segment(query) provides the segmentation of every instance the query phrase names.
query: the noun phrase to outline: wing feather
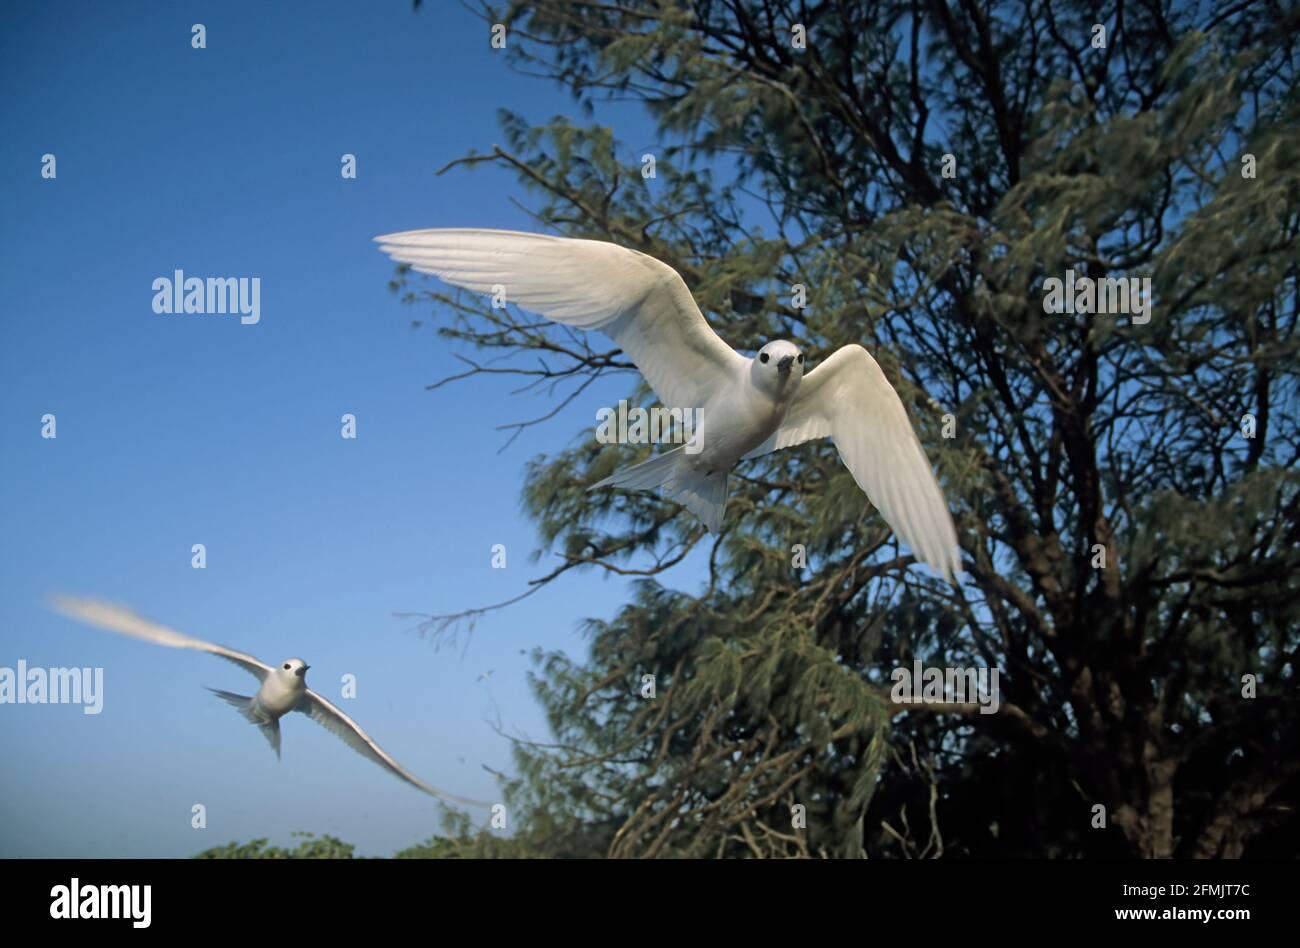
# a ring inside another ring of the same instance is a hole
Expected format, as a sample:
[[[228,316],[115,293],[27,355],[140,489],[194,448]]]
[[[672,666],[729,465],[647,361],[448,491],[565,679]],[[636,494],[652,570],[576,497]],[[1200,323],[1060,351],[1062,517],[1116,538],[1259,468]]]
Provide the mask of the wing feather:
[[[270,673],[270,667],[255,657],[224,646],[192,637],[144,618],[124,606],[103,601],[56,595],[51,602],[53,608],[60,613],[88,624],[163,646],[204,651],[226,659],[240,666],[261,681]]]
[[[830,437],[855,480],[888,523],[919,558],[950,581],[962,570],[955,528],[941,490],[902,403],[873,357],[859,345],[843,346],[805,377],[781,427],[763,444],[745,457],[756,457],[817,438]]]
[[[504,288],[506,301],[562,324],[606,333],[631,358],[666,408],[700,408],[720,372],[740,370],[747,362],[712,331],[678,273],[671,267],[643,253],[606,242],[500,230],[478,229],[431,229],[385,235],[374,239],[389,257],[455,286],[481,293],[492,293],[497,285]]]
[[[453,795],[437,789],[421,781],[400,765],[377,744],[355,721],[318,693],[308,689],[301,703],[296,710],[306,714],[329,731],[339,737],[352,748],[398,777],[419,789],[441,800],[465,805],[488,808],[490,804]]]

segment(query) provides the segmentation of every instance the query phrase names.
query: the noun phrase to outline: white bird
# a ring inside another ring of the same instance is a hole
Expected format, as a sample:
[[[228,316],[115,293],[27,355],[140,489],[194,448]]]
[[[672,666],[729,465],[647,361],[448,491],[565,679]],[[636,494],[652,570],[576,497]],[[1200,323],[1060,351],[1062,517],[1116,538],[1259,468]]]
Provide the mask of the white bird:
[[[162,646],[193,649],[210,653],[235,663],[259,679],[261,686],[254,696],[244,696],[217,689],[208,689],[232,705],[250,722],[257,725],[280,758],[280,718],[292,711],[302,712],[346,742],[350,746],[404,781],[440,800],[486,808],[489,804],[445,793],[416,778],[393,759],[351,718],[322,696],[306,687],[305,675],[310,666],[299,658],[290,658],[273,668],[255,657],[224,646],[197,639],[143,618],[123,606],[95,600],[58,596],[52,599],[53,608],[65,615],[90,624]]]
[[[829,436],[861,489],[916,556],[950,581],[962,571],[956,532],[940,488],[901,401],[872,356],[856,343],[842,347],[804,377],[804,354],[790,340],[769,341],[753,359],[738,354],[710,328],[677,271],[644,253],[606,242],[490,229],[429,229],[376,237],[382,251],[397,261],[456,286],[484,294],[505,291],[506,301],[568,326],[604,332],[630,357],[667,409],[699,410],[695,454],[680,446],[594,484],[647,490],[657,487],[695,513],[712,533],[720,529],[726,505],[728,472],[738,461]]]

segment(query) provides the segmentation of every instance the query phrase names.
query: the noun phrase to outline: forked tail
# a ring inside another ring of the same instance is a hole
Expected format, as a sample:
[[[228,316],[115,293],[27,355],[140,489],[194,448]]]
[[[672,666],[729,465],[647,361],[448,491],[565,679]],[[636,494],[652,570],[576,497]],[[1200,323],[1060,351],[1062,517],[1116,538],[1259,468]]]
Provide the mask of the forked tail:
[[[262,734],[268,741],[279,759],[281,755],[279,720],[266,714],[257,706],[253,697],[240,695],[214,688],[208,688],[214,694],[234,707],[251,723],[258,726]]]
[[[662,487],[665,497],[679,502],[698,517],[710,532],[718,532],[724,517],[728,488],[728,475],[726,471],[697,471],[685,464],[684,445],[634,465],[621,469],[603,480],[591,486],[591,490],[607,486],[646,490]]]

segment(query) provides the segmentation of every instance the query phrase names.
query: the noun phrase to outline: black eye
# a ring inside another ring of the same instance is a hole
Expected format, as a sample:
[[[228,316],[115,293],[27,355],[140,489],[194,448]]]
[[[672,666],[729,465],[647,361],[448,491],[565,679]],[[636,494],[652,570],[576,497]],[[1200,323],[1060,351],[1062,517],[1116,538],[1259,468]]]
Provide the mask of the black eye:
[[[803,355],[799,355],[797,359],[798,364],[803,364],[804,360],[804,356]]]
[[[284,667],[285,671],[290,669],[290,665],[289,663],[285,663],[283,667]]]
[[[769,362],[769,354],[765,352],[760,354],[760,361],[765,364]]]

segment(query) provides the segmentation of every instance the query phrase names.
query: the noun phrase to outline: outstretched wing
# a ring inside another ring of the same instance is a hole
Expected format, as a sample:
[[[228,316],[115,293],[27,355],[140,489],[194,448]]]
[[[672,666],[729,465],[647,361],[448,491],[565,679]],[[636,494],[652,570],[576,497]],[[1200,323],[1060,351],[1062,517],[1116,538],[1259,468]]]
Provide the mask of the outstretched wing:
[[[747,361],[718,337],[707,323],[678,273],[667,265],[643,253],[606,242],[491,229],[430,229],[375,237],[384,253],[420,272],[434,275],[451,285],[487,294],[502,286],[506,301],[567,326],[604,332],[627,353],[667,408],[699,408],[721,373],[740,371]]]
[[[804,377],[782,426],[764,443],[745,457],[755,457],[817,438],[831,437],[855,480],[888,523],[919,558],[951,581],[962,569],[955,528],[942,493],[902,403],[873,357],[858,344],[842,347]]]
[[[337,707],[314,691],[308,689],[302,701],[296,709],[304,713],[343,740],[351,747],[404,781],[441,800],[472,806],[487,808],[490,804],[453,795],[439,790],[421,781],[402,767],[389,755],[352,719]]]
[[[269,666],[253,656],[216,644],[197,639],[143,618],[124,606],[97,600],[63,596],[54,596],[51,601],[53,608],[60,613],[98,627],[130,636],[158,645],[204,651],[232,661],[262,681],[271,670]]]

